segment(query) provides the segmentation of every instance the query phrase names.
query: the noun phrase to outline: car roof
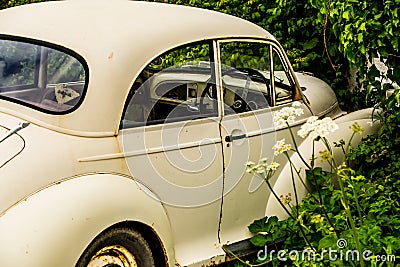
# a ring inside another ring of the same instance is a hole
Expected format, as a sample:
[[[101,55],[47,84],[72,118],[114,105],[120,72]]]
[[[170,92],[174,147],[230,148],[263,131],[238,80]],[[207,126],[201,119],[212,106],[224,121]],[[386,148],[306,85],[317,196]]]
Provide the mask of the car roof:
[[[117,0],[68,0],[30,4],[0,11],[0,34],[23,37],[59,45],[75,51],[86,60],[89,67],[89,84],[85,99],[78,109],[68,114],[56,116],[37,111],[1,100],[0,108],[23,118],[28,117],[33,121],[59,131],[79,135],[105,136],[117,133],[125,99],[134,79],[144,66],[161,53],[186,43],[219,38],[251,38],[274,39],[267,31],[256,25],[239,18],[209,10],[169,4],[139,1]]]

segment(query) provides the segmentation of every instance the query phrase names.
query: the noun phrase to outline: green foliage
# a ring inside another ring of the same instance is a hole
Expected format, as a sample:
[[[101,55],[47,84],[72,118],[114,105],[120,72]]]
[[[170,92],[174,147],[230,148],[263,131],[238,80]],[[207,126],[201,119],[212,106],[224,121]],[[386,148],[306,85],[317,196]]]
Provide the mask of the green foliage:
[[[386,88],[382,88],[375,80],[383,75],[369,65],[373,58],[380,58],[389,69],[386,75],[392,81],[400,82],[399,24],[399,13],[400,0],[376,1],[335,0],[325,1],[310,0],[294,1],[275,0],[266,2],[258,0],[214,1],[186,0],[168,0],[172,3],[200,7],[219,11],[237,16],[253,22],[268,30],[279,40],[284,47],[295,70],[300,70],[314,73],[333,87],[338,97],[340,106],[346,110],[353,110],[377,103],[383,94]],[[352,92],[348,90],[351,67],[355,67],[358,72],[358,78]]]
[[[230,67],[239,68],[252,68],[256,69],[260,71],[264,71],[269,70],[269,50],[267,45],[258,43],[238,42],[228,42],[220,44],[221,51],[220,55],[222,64]]]
[[[317,189],[307,195],[307,196],[297,208],[292,210],[292,216],[283,221],[273,220],[267,217],[253,222],[249,227],[252,233],[263,232],[272,233],[276,237],[286,236],[282,249],[288,252],[296,250],[302,252],[308,248],[314,249],[318,256],[324,255],[322,251],[331,249],[345,253],[352,250],[358,250],[354,237],[354,233],[349,224],[349,219],[344,209],[343,198],[347,199],[351,216],[355,219],[356,232],[359,239],[361,251],[370,250],[375,255],[400,255],[400,208],[396,191],[399,182],[392,186],[384,185],[375,181],[368,181],[363,175],[357,175],[349,169],[347,174],[341,178],[343,183],[343,190],[334,186],[332,175],[315,168],[315,173],[318,177],[319,192],[322,196],[322,202],[318,201],[320,197]],[[342,260],[332,261],[326,253],[324,260],[319,260],[315,262],[303,258],[293,261],[281,261],[279,266],[329,266],[360,266],[360,262]],[[253,244],[262,248],[271,241],[271,234],[258,234],[251,239]],[[338,249],[339,239],[346,240],[346,247]],[[387,266],[394,266],[394,262],[386,262]],[[236,266],[253,266],[249,263]],[[314,182],[313,175],[309,174],[309,178]]]
[[[354,148],[349,156],[353,161],[358,172],[364,174],[371,183],[376,186],[384,186],[385,190],[375,197],[371,210],[376,216],[391,216],[399,214],[400,204],[398,200],[398,189],[400,185],[400,96],[398,88],[388,99],[382,102],[377,106],[378,110],[378,116],[382,125],[379,131],[376,135],[366,137],[361,142],[358,147]]]
[[[326,171],[320,167],[315,167],[316,155],[311,155],[311,164],[307,163],[297,149],[296,140],[292,137],[293,146],[278,141],[275,147],[275,154],[284,154],[289,161],[293,173],[300,177],[299,166],[294,166],[288,153],[291,148],[302,160],[306,168],[306,179],[311,187],[306,197],[299,203],[296,196],[295,205],[291,204],[291,198],[278,198],[269,182],[273,172],[263,172],[262,168],[268,169],[268,165],[249,163],[249,172],[263,176],[272,194],[288,214],[288,219],[279,222],[276,217],[267,217],[256,220],[249,226],[249,231],[255,235],[250,241],[261,249],[272,251],[272,242],[284,236],[285,240],[280,249],[281,253],[262,259],[258,258],[251,261],[241,261],[242,266],[258,266],[264,262],[277,266],[395,266],[395,257],[400,254],[400,207],[398,195],[400,161],[398,157],[400,145],[400,95],[398,90],[379,106],[382,128],[378,135],[365,138],[362,144],[346,155],[346,161],[339,166],[332,154],[331,145],[324,135],[317,136],[308,131],[313,131],[313,126],[323,127],[325,122],[329,129],[335,129],[329,119],[319,120],[315,118],[307,121],[308,126],[303,125],[298,134],[302,137],[313,138],[313,142],[322,142],[327,149],[319,152],[320,158],[328,163],[331,170]],[[363,129],[357,122],[351,126],[353,133],[348,142],[350,144],[355,134],[361,134]],[[333,144],[346,153],[349,147],[344,140]],[[338,255],[349,255],[348,252],[359,254],[358,258],[339,257]],[[349,167],[349,160],[353,161],[354,169]],[[298,255],[293,260],[289,255]],[[303,127],[311,130],[304,132]],[[304,254],[313,256],[304,258]],[[282,253],[287,256],[282,259]],[[382,257],[388,260],[382,262]],[[287,124],[291,133],[291,127]],[[296,193],[296,187],[292,188]]]
[[[376,255],[386,255],[389,246],[392,254],[399,254],[400,250],[400,243],[397,241],[392,243],[387,241],[399,240],[400,236],[398,230],[400,223],[400,207],[396,207],[395,201],[391,198],[383,195],[390,193],[393,187],[387,188],[375,183],[370,183],[362,176],[358,176],[351,172],[343,178],[343,191],[348,202],[352,217],[355,218],[356,229],[361,245],[361,251],[370,250]],[[306,248],[311,244],[317,251],[330,248],[337,249],[337,244],[339,237],[347,241],[346,251],[358,249],[343,205],[343,195],[339,188],[333,188],[332,179],[328,176],[320,176],[318,180],[323,201],[321,204],[317,201],[319,197],[316,190],[309,194],[303,201],[296,212],[301,214],[301,224],[297,223],[290,218],[286,221],[291,228],[290,234],[285,241],[284,248],[291,250],[295,249],[302,250]],[[344,261],[340,263],[340,266],[352,266],[352,263]],[[326,258],[326,264],[330,266],[335,263]],[[306,242],[304,237],[301,233],[300,228],[302,228],[309,243]],[[328,216],[324,215],[323,207],[325,209]],[[306,266],[304,262],[301,266]]]
[[[256,234],[251,238],[251,242],[255,245],[261,247],[278,239],[284,236],[282,227],[285,227],[285,224],[279,222],[277,216],[267,217],[254,221],[248,228],[251,233]],[[260,233],[264,231],[266,233]]]
[[[172,51],[165,53],[159,57],[154,60],[150,66],[154,69],[162,70],[162,69],[175,67],[185,65],[190,65],[201,64],[201,62],[210,62],[210,52],[208,43],[197,43],[199,44],[194,44],[190,46],[180,47]]]
[[[326,50],[324,44],[324,30],[323,23],[317,19],[319,14],[319,10],[313,7],[309,1],[290,1],[276,0],[267,2],[258,0],[242,1],[212,1],[188,0],[169,0],[170,3],[201,7],[218,11],[234,15],[253,22],[264,28],[274,35],[284,47],[295,70],[310,72],[321,78],[333,87],[338,96],[340,105],[346,110],[354,110],[365,106],[364,97],[357,91],[353,93],[348,90],[348,82],[349,64],[342,54],[338,50],[338,43],[331,43],[329,46],[329,52],[333,58],[334,69],[326,55]]]
[[[400,79],[400,62],[399,43],[400,33],[399,14],[400,0],[374,1],[336,0],[325,1],[309,0],[313,7],[319,10],[318,21],[322,23],[329,21],[329,33],[331,33],[328,44],[337,44],[338,52],[344,56],[349,64],[356,67],[359,77],[363,80],[359,81],[367,91],[369,99],[372,104],[379,103],[382,99],[385,88],[381,86],[381,83],[376,81],[382,76],[387,76],[391,81],[399,83]],[[387,73],[381,73],[371,64],[374,58],[379,58],[389,69]]]
[[[320,1],[314,0],[292,1],[279,0],[267,1],[254,0],[214,1],[186,0],[159,0],[159,1],[183,5],[194,6],[227,13],[254,22],[272,33],[283,45],[295,70],[311,72],[331,85],[337,94],[339,103],[344,110],[353,110],[377,103],[382,97],[386,88],[376,81],[382,74],[374,68],[369,68],[371,60],[378,57],[388,66],[387,77],[392,81],[400,82],[400,54],[399,49],[400,17],[400,0],[372,1],[338,0]],[[11,0],[1,4],[0,8],[4,8],[24,4],[44,1],[42,0]],[[353,91],[348,91],[349,85],[350,71],[353,66],[357,69],[359,78]]]

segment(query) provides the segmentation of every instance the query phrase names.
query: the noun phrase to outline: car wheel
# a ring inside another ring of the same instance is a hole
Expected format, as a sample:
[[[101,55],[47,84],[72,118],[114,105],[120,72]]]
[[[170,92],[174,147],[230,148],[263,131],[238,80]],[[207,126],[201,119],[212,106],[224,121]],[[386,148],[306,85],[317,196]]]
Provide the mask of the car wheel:
[[[126,228],[117,228],[108,230],[99,235],[88,247],[80,258],[76,266],[77,267],[155,267],[152,253],[147,241],[143,238],[141,234],[133,230]]]

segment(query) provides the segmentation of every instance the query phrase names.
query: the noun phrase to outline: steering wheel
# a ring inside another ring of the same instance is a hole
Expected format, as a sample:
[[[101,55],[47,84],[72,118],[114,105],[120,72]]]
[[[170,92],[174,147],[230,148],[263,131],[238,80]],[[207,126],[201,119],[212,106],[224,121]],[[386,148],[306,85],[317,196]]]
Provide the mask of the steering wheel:
[[[266,78],[260,71],[250,68],[231,68],[222,72],[221,74],[222,78],[223,76],[228,75],[234,73],[241,75],[245,77],[247,81],[244,89],[242,95],[240,95],[236,93],[237,98],[234,102],[230,107],[231,108],[237,113],[248,111],[255,109],[254,106],[255,102],[252,106],[251,103],[247,101],[247,93],[249,89],[250,85],[250,81],[252,80],[252,77],[256,77],[262,80],[265,85],[266,85],[267,91],[268,93],[269,89],[269,79]],[[255,107],[257,106],[256,104]]]
[[[250,68],[230,68],[221,72],[221,77],[235,73],[242,76],[247,80],[251,81],[251,77],[258,77],[263,81],[267,88],[267,93],[269,90],[269,86],[270,82],[260,71]],[[251,108],[246,101],[248,89],[249,89],[250,83],[247,81],[242,96],[237,95],[238,97],[230,107],[236,112],[238,113],[251,110]],[[212,92],[210,91],[212,83],[208,82],[206,86],[201,95],[199,103],[199,108],[201,113],[205,113],[206,105],[204,102],[204,98],[207,97],[213,100]]]

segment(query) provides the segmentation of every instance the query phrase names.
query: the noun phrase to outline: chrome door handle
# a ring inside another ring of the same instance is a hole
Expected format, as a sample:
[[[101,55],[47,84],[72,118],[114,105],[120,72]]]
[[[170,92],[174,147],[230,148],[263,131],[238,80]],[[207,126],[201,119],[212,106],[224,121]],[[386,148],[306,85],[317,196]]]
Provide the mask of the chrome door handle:
[[[225,141],[228,142],[234,142],[232,141],[243,139],[247,137],[246,134],[242,134],[240,135],[236,135],[234,136],[230,135],[225,137]]]

